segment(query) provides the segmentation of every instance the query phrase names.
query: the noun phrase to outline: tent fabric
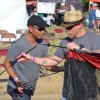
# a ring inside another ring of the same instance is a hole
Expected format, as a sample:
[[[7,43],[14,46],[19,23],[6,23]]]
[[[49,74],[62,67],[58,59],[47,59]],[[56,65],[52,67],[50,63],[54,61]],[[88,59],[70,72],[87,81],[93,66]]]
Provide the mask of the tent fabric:
[[[96,98],[97,92],[97,86],[95,72],[96,67],[93,67],[90,61],[91,60],[95,59],[95,61],[98,57],[100,58],[100,54],[97,54],[95,56],[94,52],[93,54],[80,52],[70,51],[69,51],[67,55],[67,56],[66,60],[67,59],[65,63],[64,76],[64,81],[63,96],[69,100],[96,100],[93,98]],[[88,61],[85,59],[84,58],[90,59],[88,58],[92,57],[93,58]],[[97,58],[95,57],[98,55],[99,55]]]
[[[26,1],[24,0],[9,0],[9,2],[6,0],[2,0],[2,2],[0,2],[1,6],[0,4],[0,15],[3,15],[1,16],[0,17],[0,29],[2,30],[6,30],[11,33],[16,33],[16,30],[19,29],[27,29],[27,22],[28,16],[26,8]]]
[[[89,0],[92,2],[100,2],[100,0]]]
[[[85,61],[89,63],[95,67],[99,69],[100,69],[100,54],[98,53],[92,53],[84,52],[86,53],[82,52],[69,51],[68,53],[69,53],[67,57],[69,58],[73,57],[72,58],[78,59],[82,61]]]
[[[64,70],[64,83],[63,96],[69,100],[96,100],[94,99],[92,98],[96,98],[97,91],[96,90],[97,87],[95,73],[95,68],[93,67],[89,64],[85,62],[77,60],[78,59],[70,58],[70,60],[69,58],[65,64],[65,68],[66,67]]]

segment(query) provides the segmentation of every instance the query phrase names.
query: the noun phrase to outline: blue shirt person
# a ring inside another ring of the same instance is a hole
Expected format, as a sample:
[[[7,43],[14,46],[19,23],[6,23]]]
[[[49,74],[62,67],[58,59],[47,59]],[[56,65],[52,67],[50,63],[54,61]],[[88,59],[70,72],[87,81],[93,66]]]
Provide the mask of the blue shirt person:
[[[89,25],[88,26],[90,30],[91,28],[93,32],[94,31],[96,30],[96,19],[95,10],[96,8],[93,3],[91,6],[91,9],[89,13]]]

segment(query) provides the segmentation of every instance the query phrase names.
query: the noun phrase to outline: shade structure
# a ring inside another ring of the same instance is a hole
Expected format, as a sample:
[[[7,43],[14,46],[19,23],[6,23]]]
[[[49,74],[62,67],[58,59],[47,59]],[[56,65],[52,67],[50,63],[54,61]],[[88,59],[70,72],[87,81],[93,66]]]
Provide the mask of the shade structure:
[[[39,2],[52,2],[59,3],[64,1],[62,0],[39,0]]]
[[[26,8],[26,4],[25,0],[9,0],[9,3],[8,0],[3,0],[0,4],[1,4],[0,7],[0,16],[1,14],[0,19],[0,29],[5,30],[6,30],[11,33],[15,33],[17,29],[23,29],[27,28],[27,21],[28,17]]]
[[[92,2],[100,2],[100,0],[89,0]]]

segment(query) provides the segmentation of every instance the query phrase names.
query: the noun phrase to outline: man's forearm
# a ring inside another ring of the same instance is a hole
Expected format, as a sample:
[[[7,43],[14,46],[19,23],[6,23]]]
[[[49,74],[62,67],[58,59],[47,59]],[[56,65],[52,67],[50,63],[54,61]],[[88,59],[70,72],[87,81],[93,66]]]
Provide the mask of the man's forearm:
[[[14,71],[10,63],[9,59],[6,58],[4,64],[4,66],[6,70],[10,77],[11,77],[16,80],[17,78],[17,76]]]
[[[39,64],[42,66],[54,66],[58,64],[60,62],[58,61],[53,58],[48,57],[50,58],[41,58],[35,57],[34,63]]]
[[[46,58],[35,57],[29,54],[22,53],[21,57],[22,56],[23,57],[17,60],[18,61],[26,61],[24,60],[38,64],[42,66],[46,66],[44,67],[49,66],[55,66],[63,60],[63,59],[56,56],[48,57],[47,58],[45,57]]]

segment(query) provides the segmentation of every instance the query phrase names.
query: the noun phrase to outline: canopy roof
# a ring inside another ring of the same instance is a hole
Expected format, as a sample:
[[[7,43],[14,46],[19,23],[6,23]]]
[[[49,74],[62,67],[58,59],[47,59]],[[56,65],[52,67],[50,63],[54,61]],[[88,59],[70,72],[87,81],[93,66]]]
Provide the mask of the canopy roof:
[[[100,2],[100,0],[89,0],[92,2]]]

